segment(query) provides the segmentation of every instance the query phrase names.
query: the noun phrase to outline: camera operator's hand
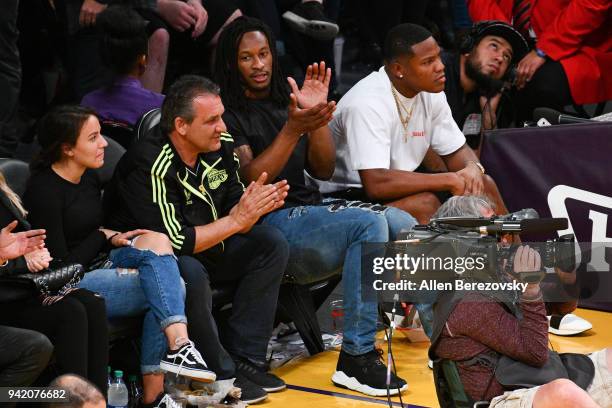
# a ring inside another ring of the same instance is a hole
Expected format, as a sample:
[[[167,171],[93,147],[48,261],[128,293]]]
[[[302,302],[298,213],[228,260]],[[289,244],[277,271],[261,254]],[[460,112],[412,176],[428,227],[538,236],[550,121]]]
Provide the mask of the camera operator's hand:
[[[521,245],[517,250],[515,254],[514,259],[513,269],[516,274],[524,272],[537,272],[541,271],[541,260],[540,255],[535,249],[531,248],[527,245]]]
[[[515,275],[520,275],[522,273],[537,272],[541,272],[541,261],[540,254],[534,249],[526,245],[518,247],[514,257],[513,270]],[[530,282],[523,293],[523,297],[530,299],[538,298],[540,291],[539,281],[536,282]]]
[[[484,194],[484,182],[483,175],[481,170],[474,162],[470,161],[463,169],[456,173],[465,181],[465,190],[463,194],[468,195],[480,195]]]

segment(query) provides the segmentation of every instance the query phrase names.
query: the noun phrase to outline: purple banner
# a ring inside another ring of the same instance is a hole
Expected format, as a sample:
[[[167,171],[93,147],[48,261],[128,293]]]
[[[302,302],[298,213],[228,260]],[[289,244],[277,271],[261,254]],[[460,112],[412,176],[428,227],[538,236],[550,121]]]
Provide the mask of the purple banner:
[[[612,261],[612,183],[612,123],[596,123],[533,128],[503,129],[490,132],[485,135],[481,152],[481,160],[487,171],[495,180],[509,210],[514,211],[524,208],[535,208],[542,217],[568,217],[568,230],[559,231],[559,235],[570,233],[575,234],[577,241],[582,243],[593,242],[598,247],[581,259],[580,275],[585,287],[591,287],[609,294],[609,300],[589,299],[584,291],[580,306],[612,311],[612,274],[609,265]],[[528,240],[543,240],[554,236],[529,236]]]

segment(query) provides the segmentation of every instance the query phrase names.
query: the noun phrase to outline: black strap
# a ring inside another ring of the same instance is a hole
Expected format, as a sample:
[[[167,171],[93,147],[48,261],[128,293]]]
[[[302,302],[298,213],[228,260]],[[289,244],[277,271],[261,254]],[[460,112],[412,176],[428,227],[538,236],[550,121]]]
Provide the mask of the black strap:
[[[550,326],[556,329],[559,329],[563,316],[559,315],[552,315],[550,321]]]

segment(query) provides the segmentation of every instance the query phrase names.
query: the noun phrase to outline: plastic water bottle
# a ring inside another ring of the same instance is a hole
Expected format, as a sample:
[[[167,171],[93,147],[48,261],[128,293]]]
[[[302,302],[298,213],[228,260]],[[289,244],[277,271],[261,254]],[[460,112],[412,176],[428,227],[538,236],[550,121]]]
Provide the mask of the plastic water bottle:
[[[128,378],[129,400],[129,404],[130,408],[139,408],[143,393],[141,388],[138,383],[137,375],[129,375]]]
[[[109,365],[107,368],[107,390],[110,389],[111,385],[112,385],[113,379],[111,371],[111,367]]]
[[[108,408],[128,408],[128,391],[126,386],[123,380],[123,372],[120,370],[115,370],[115,379],[109,388],[108,395]]]

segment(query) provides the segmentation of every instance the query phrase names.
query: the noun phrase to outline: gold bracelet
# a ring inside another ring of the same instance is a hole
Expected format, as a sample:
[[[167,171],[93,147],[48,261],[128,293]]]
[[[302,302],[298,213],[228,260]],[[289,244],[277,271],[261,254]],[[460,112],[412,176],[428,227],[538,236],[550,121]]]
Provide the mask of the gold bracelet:
[[[485,174],[485,169],[483,165],[479,162],[472,160],[470,160],[466,163],[473,163],[478,167],[482,174]]]

